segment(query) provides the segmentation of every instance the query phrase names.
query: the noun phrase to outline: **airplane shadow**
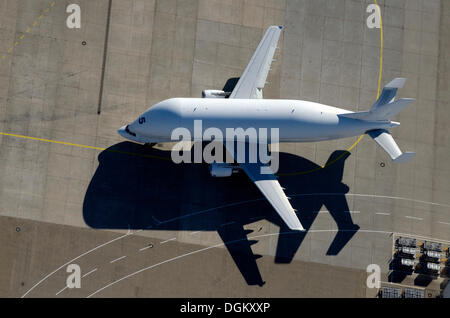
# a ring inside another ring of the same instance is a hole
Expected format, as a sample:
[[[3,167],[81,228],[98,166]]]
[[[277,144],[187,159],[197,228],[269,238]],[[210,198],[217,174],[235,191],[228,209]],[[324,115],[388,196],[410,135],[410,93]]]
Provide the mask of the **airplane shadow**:
[[[139,229],[201,231],[217,231],[247,283],[260,286],[264,284],[256,262],[260,255],[254,255],[250,246],[258,242],[246,239],[251,230],[245,230],[244,225],[265,219],[281,227],[276,254],[275,263],[291,263],[307,232],[294,232],[287,229],[282,220],[252,182],[242,173],[226,178],[214,178],[210,176],[206,164],[174,164],[170,158],[170,151],[164,151],[130,142],[120,142],[101,152],[98,157],[99,165],[86,191],[83,206],[83,216],[87,225],[96,229]],[[344,151],[336,151],[331,154],[328,163],[342,157],[329,167],[321,169],[314,163],[301,157],[286,153],[280,153],[280,184],[286,188],[287,195],[291,194],[293,207],[298,209],[298,215],[305,229],[309,230],[321,207],[325,205],[338,225],[338,231],[326,254],[337,255],[359,228],[352,221],[345,195],[349,190],[342,180],[345,159],[351,154]],[[283,175],[293,171],[309,171],[314,169],[318,171],[304,174]]]

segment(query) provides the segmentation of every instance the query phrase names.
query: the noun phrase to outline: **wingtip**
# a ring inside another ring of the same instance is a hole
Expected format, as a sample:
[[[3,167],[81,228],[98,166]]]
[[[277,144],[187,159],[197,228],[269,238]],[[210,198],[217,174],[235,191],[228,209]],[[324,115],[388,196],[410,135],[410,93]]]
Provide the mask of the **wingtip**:
[[[406,163],[410,162],[414,159],[415,155],[415,152],[405,152],[401,154],[401,155],[394,159],[393,160],[394,163]]]
[[[290,230],[297,231],[305,231],[305,230],[300,222],[299,221],[295,223],[298,223],[294,226],[288,226]]]

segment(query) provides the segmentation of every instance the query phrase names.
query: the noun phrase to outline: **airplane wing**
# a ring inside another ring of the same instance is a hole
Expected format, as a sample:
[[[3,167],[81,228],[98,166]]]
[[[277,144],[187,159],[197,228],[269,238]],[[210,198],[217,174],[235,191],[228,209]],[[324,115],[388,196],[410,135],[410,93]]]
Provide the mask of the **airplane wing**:
[[[232,92],[229,98],[254,99],[258,98],[258,99],[262,98],[262,90],[265,85],[267,77],[273,58],[283,26],[270,26],[267,30],[252,57],[250,61]]]
[[[233,222],[229,224],[220,226],[217,231],[229,252],[235,263],[241,272],[248,285],[257,285],[262,286],[266,283],[263,280],[256,261],[262,255],[254,254],[250,246],[258,241],[252,240],[248,240],[247,235],[253,231],[249,230],[244,230],[243,225]]]
[[[273,173],[267,173],[267,169],[270,169],[268,165],[260,162],[254,163],[242,163],[238,161],[244,162],[246,160],[237,160],[242,169],[250,178],[270,203],[272,206],[291,230],[296,230],[305,231],[282,188]],[[230,154],[236,159],[236,152],[237,146],[233,149],[228,149],[226,141],[225,146]],[[263,166],[266,169],[264,174],[260,173]],[[247,142],[245,149],[249,149]]]

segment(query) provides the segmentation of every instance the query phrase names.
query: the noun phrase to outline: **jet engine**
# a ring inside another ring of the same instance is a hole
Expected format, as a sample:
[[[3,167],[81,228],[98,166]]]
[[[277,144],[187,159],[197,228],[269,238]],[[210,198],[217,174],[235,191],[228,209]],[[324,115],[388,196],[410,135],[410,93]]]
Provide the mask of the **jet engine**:
[[[202,98],[227,98],[231,93],[229,92],[225,92],[221,90],[203,90],[202,93]]]
[[[209,167],[209,171],[211,176],[214,177],[229,177],[233,174],[239,172],[239,166],[233,164],[223,163],[211,163]]]

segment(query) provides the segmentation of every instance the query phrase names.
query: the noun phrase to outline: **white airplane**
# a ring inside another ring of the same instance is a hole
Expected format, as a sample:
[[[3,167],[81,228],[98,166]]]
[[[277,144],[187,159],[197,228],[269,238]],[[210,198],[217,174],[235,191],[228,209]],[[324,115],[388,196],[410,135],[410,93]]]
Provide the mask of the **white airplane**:
[[[395,163],[411,161],[415,153],[409,152],[402,153],[387,129],[395,127],[400,123],[389,120],[415,99],[402,99],[394,100],[398,89],[404,86],[405,78],[396,78],[384,87],[378,99],[369,111],[356,112],[312,102],[299,100],[263,99],[262,93],[283,26],[271,26],[267,30],[243,73],[232,92],[226,92],[218,90],[206,90],[202,92],[203,98],[173,98],[162,101],[151,107],[132,123],[117,130],[120,135],[135,142],[146,143],[173,142],[171,135],[175,128],[186,127],[194,137],[193,120],[202,120],[203,128],[215,127],[223,131],[223,136],[228,127],[256,128],[254,129],[275,127],[279,128],[279,142],[310,142],[351,137],[367,133],[371,137],[384,149]],[[239,168],[244,171],[256,185],[291,230],[304,230],[294,210],[274,174],[261,174],[258,165],[239,162]],[[211,163],[210,168],[211,175],[217,177],[231,176],[238,166],[225,163]],[[236,152],[231,153],[236,159]]]

